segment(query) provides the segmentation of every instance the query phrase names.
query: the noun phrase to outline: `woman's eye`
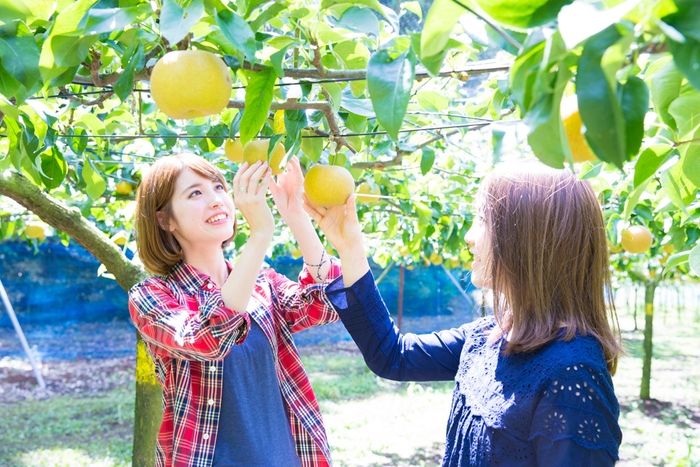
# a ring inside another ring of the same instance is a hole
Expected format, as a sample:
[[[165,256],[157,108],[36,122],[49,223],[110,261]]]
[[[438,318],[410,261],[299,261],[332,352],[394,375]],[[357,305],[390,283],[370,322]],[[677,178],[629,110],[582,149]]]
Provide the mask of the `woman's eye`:
[[[192,192],[189,197],[191,198],[197,195],[201,194],[202,193],[198,190],[196,190]]]
[[[217,190],[225,190],[225,187],[221,184],[219,184],[216,186]]]

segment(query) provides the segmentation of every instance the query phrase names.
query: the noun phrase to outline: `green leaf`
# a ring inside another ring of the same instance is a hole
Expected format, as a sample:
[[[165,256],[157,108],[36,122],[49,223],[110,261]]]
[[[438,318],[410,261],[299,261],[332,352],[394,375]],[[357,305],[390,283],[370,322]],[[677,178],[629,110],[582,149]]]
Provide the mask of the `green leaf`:
[[[245,111],[241,121],[240,130],[241,144],[244,145],[255,137],[263,126],[267,118],[273,97],[274,87],[277,77],[273,69],[269,67],[265,67],[260,72],[247,72],[248,80],[245,96]]]
[[[249,0],[247,3],[247,8],[245,13],[245,17],[248,18],[251,14],[253,12],[257,9],[262,5],[266,3],[271,0]],[[270,147],[275,147],[272,145],[270,145]]]
[[[453,30],[459,19],[466,11],[462,6],[451,0],[435,0],[430,8],[426,17],[421,35],[420,48],[420,57],[422,62],[424,57],[432,57],[443,52],[447,44]]]
[[[540,65],[543,59],[546,41],[542,41],[524,50],[516,59],[510,71],[510,85],[512,92],[512,100],[519,106],[522,113],[526,114],[533,102],[539,100],[539,96],[535,96],[533,92],[533,85],[541,68]]]
[[[365,45],[358,41],[343,41],[334,45],[333,48],[334,53],[342,60],[346,68],[353,70],[366,68],[370,55],[370,51]]]
[[[564,89],[571,77],[571,71],[566,67],[560,65],[556,77],[554,89],[548,96],[540,100],[541,112],[531,109],[529,113],[538,113],[542,115],[548,115],[546,119],[531,130],[528,136],[528,142],[537,158],[547,165],[556,168],[563,168],[565,160],[571,159],[568,143],[559,110]]]
[[[192,0],[186,7],[182,7],[174,0],[164,0],[160,17],[160,28],[162,36],[171,44],[176,44],[188,35],[189,31],[197,23],[204,13],[204,7],[203,0]],[[225,28],[221,27],[222,31]]]
[[[661,173],[661,185],[665,194],[675,207],[684,212],[687,213],[686,206],[683,200],[683,192],[685,187],[682,179],[674,173],[670,168]]]
[[[318,137],[314,137],[313,133],[305,130],[302,134],[302,140],[300,148],[304,155],[314,162],[318,162],[322,154],[324,144],[323,139]]]
[[[394,140],[397,140],[400,128],[407,109],[415,75],[415,54],[410,50],[393,59],[387,50],[381,50],[374,54],[370,60],[367,71],[368,88],[373,107],[380,124]]]
[[[647,71],[647,76],[649,76],[652,102],[656,113],[661,117],[662,121],[674,130],[677,130],[677,126],[673,116],[669,113],[668,109],[671,103],[680,95],[681,85],[683,77],[673,62],[668,56],[653,63]]]
[[[51,190],[59,187],[66,176],[67,170],[67,164],[65,158],[56,146],[52,146],[49,150],[42,153],[41,155],[41,167],[43,174],[41,178],[44,185],[47,189]]]
[[[126,62],[126,65],[117,81],[115,83],[113,87],[115,93],[119,98],[122,103],[132,92],[134,81],[134,75],[136,68],[140,69],[144,66],[145,58],[141,41],[135,40],[132,43],[124,54],[122,63]]]
[[[691,88],[691,91],[683,93],[670,104],[667,111],[672,115],[677,125],[677,133],[680,138],[688,136],[696,131],[700,125],[700,91]]]
[[[18,19],[23,20],[32,15],[31,11],[25,4],[25,2],[16,0],[0,0],[0,21],[8,23]]]
[[[369,118],[374,118],[376,116],[371,99],[358,99],[344,98],[341,103],[341,107],[345,109],[354,114]]]
[[[96,0],[79,0],[71,4],[58,14],[50,31],[48,38],[43,43],[39,62],[41,75],[45,83],[56,77],[60,76],[67,71],[70,67],[80,65],[86,58],[93,43],[98,39],[98,35],[82,35],[80,24],[90,7],[94,4]]]
[[[643,151],[637,160],[634,170],[634,187],[637,187],[654,175],[664,162],[670,158],[672,150],[675,154],[676,153],[670,145],[656,145],[648,148]]]
[[[426,175],[431,169],[434,163],[435,159],[435,152],[433,148],[426,146],[421,149],[421,160],[420,164],[421,170],[422,175]]]
[[[159,120],[155,120],[156,126],[158,130],[158,134],[164,135],[163,140],[164,145],[167,149],[171,149],[177,142],[177,132],[174,131],[161,121]]]
[[[336,5],[348,4],[356,5],[360,4],[371,8],[378,12],[388,20],[389,20],[385,11],[381,4],[378,0],[323,0],[321,4],[320,10],[324,10],[332,7]]]
[[[255,32],[268,23],[268,21],[278,16],[280,13],[288,8],[288,4],[280,2],[281,3],[275,2],[257,16],[254,20],[249,23],[251,30]]]
[[[682,252],[676,253],[668,257],[666,264],[664,266],[663,272],[664,274],[672,269],[677,266],[683,264],[688,263],[690,253],[686,251],[687,252]]]
[[[81,21],[79,28],[86,35],[91,35],[124,30],[141,16],[153,12],[149,3],[145,2],[135,6],[119,8],[91,8],[86,15]]]
[[[419,105],[425,110],[431,112],[440,112],[444,110],[448,107],[449,103],[446,97],[439,93],[435,91],[426,90],[428,91],[419,91],[415,96]]]
[[[491,0],[474,0],[491,18],[504,25],[518,29],[524,30],[544,25],[556,19],[562,7],[573,2],[573,0],[501,0],[497,1]]]
[[[334,113],[337,113],[340,108],[341,104],[342,96],[342,91],[340,87],[337,83],[330,82],[328,83],[322,83],[320,86],[328,92],[331,98],[331,106]]]
[[[106,183],[99,173],[94,170],[91,165],[89,159],[86,158],[83,163],[82,176],[86,184],[86,193],[94,200],[99,198],[104,192],[106,188]]]
[[[640,185],[635,187],[633,191],[629,193],[625,202],[624,217],[627,220],[629,220],[632,213],[637,204],[639,199],[641,195],[646,189],[649,183],[649,179],[643,181]]]
[[[373,35],[375,38],[379,37],[380,26],[376,15],[366,8],[362,8],[355,6],[353,6],[345,10],[337,22],[336,21],[337,26],[341,27],[350,31],[362,33],[369,35]]]
[[[687,148],[682,161],[682,169],[684,174],[688,179],[692,183],[698,188],[700,188],[700,143],[692,143]]]
[[[700,4],[695,0],[675,0],[678,11],[661,19],[683,37],[673,37],[667,33],[667,41],[669,49],[678,68],[695,88],[700,90],[700,26]]]
[[[696,245],[691,251],[689,255],[688,260],[691,269],[695,274],[696,276],[700,276],[700,245]]]
[[[585,135],[587,141],[598,158],[604,161],[612,163],[621,168],[627,159],[626,143],[625,122],[620,104],[616,96],[616,90],[612,88],[601,65],[605,52],[622,37],[617,28],[613,25],[587,40],[580,58],[576,78],[576,92],[581,119],[586,128]]]
[[[39,61],[40,53],[33,35],[27,26],[19,22],[15,22],[0,28],[0,57],[3,69],[20,85],[26,90],[31,89],[40,78],[39,67]],[[15,95],[16,91],[12,93],[3,93],[5,96],[10,97]]]
[[[255,38],[255,34],[246,21],[236,14],[228,10],[222,10],[216,14],[216,22],[225,37],[235,48],[246,56],[250,62],[255,62],[256,43]]]
[[[293,149],[292,154],[296,153],[302,142],[302,130],[308,126],[308,121],[306,117],[306,112],[301,110],[284,110],[284,119],[287,136],[285,143],[285,147],[288,153],[292,147]]]
[[[649,105],[649,94],[647,86],[641,78],[632,76],[628,79],[626,83],[620,86],[620,103],[624,117],[625,127],[627,158],[632,159],[639,152],[644,134],[644,121]]]

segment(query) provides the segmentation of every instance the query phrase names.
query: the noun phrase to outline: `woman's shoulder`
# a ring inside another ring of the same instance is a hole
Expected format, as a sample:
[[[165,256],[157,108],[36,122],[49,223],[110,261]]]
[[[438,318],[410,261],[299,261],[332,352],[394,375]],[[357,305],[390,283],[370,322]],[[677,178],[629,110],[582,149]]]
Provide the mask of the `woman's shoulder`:
[[[479,333],[490,330],[495,326],[496,322],[494,316],[491,315],[489,316],[480,317],[475,320],[468,323],[463,324],[460,328],[466,334],[470,334]]]
[[[177,288],[173,282],[168,276],[159,276],[153,275],[139,282],[131,287],[128,292],[129,297],[131,298],[142,295],[166,290],[173,291],[174,288]]]

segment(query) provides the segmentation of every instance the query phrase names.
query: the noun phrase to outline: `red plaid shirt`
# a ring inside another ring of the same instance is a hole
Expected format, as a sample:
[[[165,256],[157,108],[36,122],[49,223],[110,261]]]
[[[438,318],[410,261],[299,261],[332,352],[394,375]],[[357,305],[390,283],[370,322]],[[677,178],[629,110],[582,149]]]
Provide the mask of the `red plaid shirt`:
[[[342,273],[338,262],[332,257],[327,282],[317,284],[306,268],[301,271],[298,284],[271,269],[261,269],[246,313],[239,313],[228,308],[223,303],[219,289],[208,277],[181,261],[166,277],[150,277],[129,290],[129,309],[133,321],[140,332],[155,363],[156,373],[163,390],[164,414],[158,437],[155,465],[161,467],[211,467],[220,416],[223,379],[223,359],[233,345],[242,343],[248,334],[251,317],[259,324],[271,344],[281,393],[289,410],[289,420],[297,452],[304,466],[327,466],[331,464],[330,452],[320,410],[292,337],[292,333],[315,326],[338,321],[338,316],[324,293],[325,285]]]

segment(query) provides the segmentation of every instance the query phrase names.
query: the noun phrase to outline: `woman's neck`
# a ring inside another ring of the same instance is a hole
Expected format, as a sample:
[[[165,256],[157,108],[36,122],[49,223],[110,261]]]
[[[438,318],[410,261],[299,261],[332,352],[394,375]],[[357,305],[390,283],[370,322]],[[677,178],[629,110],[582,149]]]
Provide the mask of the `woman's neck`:
[[[229,272],[224,258],[223,251],[220,246],[213,248],[205,248],[196,249],[190,248],[187,250],[183,251],[183,258],[184,262],[193,267],[203,274],[208,275],[217,286],[222,287],[228,276]]]

